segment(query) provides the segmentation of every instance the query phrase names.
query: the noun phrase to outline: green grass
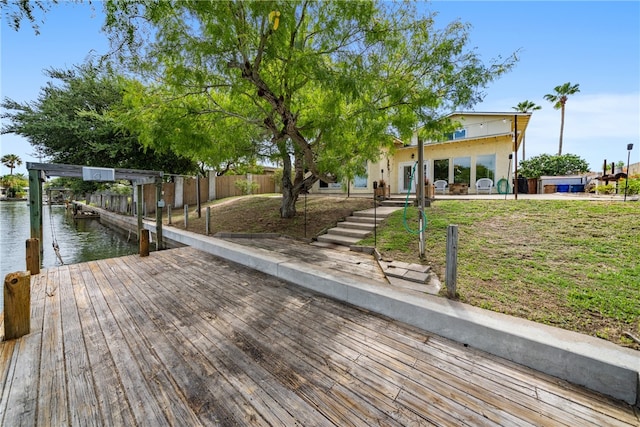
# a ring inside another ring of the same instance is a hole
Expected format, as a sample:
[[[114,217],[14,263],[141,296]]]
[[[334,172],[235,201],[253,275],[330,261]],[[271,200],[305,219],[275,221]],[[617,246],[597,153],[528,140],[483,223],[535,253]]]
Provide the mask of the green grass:
[[[449,224],[457,224],[459,237],[457,290],[461,301],[477,306],[608,339],[617,343],[640,349],[624,332],[640,335],[640,203],[576,201],[496,200],[470,201],[438,201],[426,210],[428,221],[425,242],[425,260],[420,260],[418,255],[418,236],[405,231],[402,210],[390,216],[377,231],[377,247],[385,256],[398,260],[431,264],[443,281],[446,256],[446,231]],[[406,211],[408,226],[416,231],[418,214],[413,206]],[[373,246],[373,237],[360,243]]]

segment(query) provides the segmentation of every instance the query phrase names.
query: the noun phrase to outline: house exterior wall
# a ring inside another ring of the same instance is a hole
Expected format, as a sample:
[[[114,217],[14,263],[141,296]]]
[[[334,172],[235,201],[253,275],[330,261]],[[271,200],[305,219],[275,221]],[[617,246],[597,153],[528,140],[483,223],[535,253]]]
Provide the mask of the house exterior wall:
[[[439,170],[442,174],[442,165],[448,165],[448,174],[444,178],[451,184],[461,180],[467,183],[469,193],[476,193],[475,182],[483,176],[479,176],[482,157],[487,161],[488,156],[494,156],[493,178],[494,188],[502,178],[511,181],[514,175],[515,157],[510,160],[509,156],[515,152],[513,137],[516,127],[515,114],[509,113],[455,113],[448,117],[452,121],[461,123],[459,129],[452,135],[453,139],[445,141],[424,141],[424,159],[425,163],[423,167],[425,178],[431,184],[435,181],[436,161],[438,161]],[[373,181],[378,181],[382,178],[390,189],[390,193],[397,193],[415,192],[416,175],[412,182],[410,178],[418,158],[418,135],[416,131],[407,145],[402,146],[402,141],[397,140],[396,149],[391,152],[384,152],[380,160],[375,162],[369,162],[367,168],[367,176],[350,183],[348,191],[352,195],[373,193]],[[321,187],[317,182],[312,189],[313,193],[336,194],[344,194],[344,184],[337,184]],[[517,115],[518,146],[521,141],[529,121],[530,113]],[[462,165],[464,173],[455,174],[456,165]],[[513,187],[510,181],[509,188]]]
[[[450,184],[454,182],[454,159],[461,158],[468,158],[470,167],[469,192],[475,194],[475,183],[477,179],[477,162],[479,156],[495,155],[495,172],[494,187],[501,178],[507,178],[509,174],[513,175],[513,161],[511,165],[511,172],[509,164],[509,156],[512,152],[513,144],[511,135],[502,135],[486,139],[478,140],[461,140],[442,143],[424,144],[424,159],[426,166],[426,173],[425,177],[430,183],[434,183],[434,160],[449,160],[449,175],[447,180]],[[417,146],[407,146],[397,150],[394,157],[394,162],[398,167],[398,172],[391,175],[391,193],[402,193],[408,191],[402,181],[403,177],[402,171],[403,167],[414,164],[417,160]],[[413,153],[414,159],[410,158]],[[412,192],[416,191],[412,187]]]

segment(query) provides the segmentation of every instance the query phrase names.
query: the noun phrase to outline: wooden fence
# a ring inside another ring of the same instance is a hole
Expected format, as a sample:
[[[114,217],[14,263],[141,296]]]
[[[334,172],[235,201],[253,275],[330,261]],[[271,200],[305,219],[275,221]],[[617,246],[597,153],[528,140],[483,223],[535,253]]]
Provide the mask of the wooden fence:
[[[242,187],[250,188],[252,194],[261,194],[272,193],[276,191],[275,181],[273,175],[234,175],[214,176],[211,182],[209,178],[202,177],[199,179],[200,201],[203,203],[210,200],[243,195]],[[196,177],[179,177],[175,182],[163,183],[162,190],[162,197],[165,203],[165,211],[168,204],[175,208],[181,208],[186,204],[192,206],[197,204],[196,192],[197,192]],[[103,209],[124,214],[134,215],[136,210],[135,198],[131,195],[116,195],[108,193],[93,193],[88,198],[88,202]],[[156,188],[154,184],[144,184],[143,189],[143,214],[150,215],[155,214],[156,198]],[[210,188],[210,181],[215,188]],[[181,195],[175,193],[181,190]],[[242,185],[237,185],[240,181]]]

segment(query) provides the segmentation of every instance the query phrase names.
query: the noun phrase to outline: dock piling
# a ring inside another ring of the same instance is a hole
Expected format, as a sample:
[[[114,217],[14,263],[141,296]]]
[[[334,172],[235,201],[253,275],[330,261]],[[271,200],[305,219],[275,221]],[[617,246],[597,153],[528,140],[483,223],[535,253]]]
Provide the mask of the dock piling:
[[[148,229],[143,229],[142,231],[141,229],[140,248],[140,256],[143,257],[149,256],[149,255],[150,233]]]
[[[30,273],[26,271],[6,274],[4,282],[4,313],[5,311],[4,323],[5,331],[4,340],[9,340],[18,338],[30,332],[30,317],[31,313],[30,306]],[[37,241],[35,247],[37,250]]]
[[[26,268],[32,276],[40,273],[40,258],[39,243],[39,239],[35,238],[31,238],[26,240]]]

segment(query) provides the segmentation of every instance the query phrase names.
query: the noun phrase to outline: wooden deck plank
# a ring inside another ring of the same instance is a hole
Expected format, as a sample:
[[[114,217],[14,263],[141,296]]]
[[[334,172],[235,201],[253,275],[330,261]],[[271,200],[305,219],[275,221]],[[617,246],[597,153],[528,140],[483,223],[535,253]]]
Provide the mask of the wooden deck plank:
[[[196,336],[183,336],[178,325],[186,320],[175,315],[175,307],[166,308],[158,306],[155,296],[158,290],[155,286],[148,289],[138,289],[136,283],[140,280],[139,271],[129,269],[125,262],[119,262],[118,265],[110,264],[110,268],[123,273],[121,293],[127,292],[140,309],[133,321],[144,323],[153,322],[155,328],[148,328],[146,334],[185,398],[190,408],[202,419],[211,423],[226,423],[233,419],[235,414],[243,411],[240,405],[235,405],[235,392],[219,373],[215,365],[209,363],[201,352],[194,348],[190,341],[200,339]],[[208,395],[214,397],[209,400]]]
[[[116,367],[107,346],[106,340],[98,323],[96,314],[89,297],[83,275],[83,268],[77,265],[69,265],[69,272],[71,287],[70,291],[75,299],[77,312],[86,353],[88,367],[98,406],[99,418],[108,423],[134,423],[134,419],[126,399],[123,399],[125,392],[121,385]]]
[[[182,422],[192,425],[198,425],[199,421],[195,415],[176,391],[173,383],[167,375],[167,368],[156,356],[156,352],[154,348],[155,342],[151,342],[146,338],[147,328],[141,328],[135,323],[130,321],[133,313],[139,311],[139,307],[129,307],[128,295],[122,295],[120,291],[114,288],[121,282],[104,263],[93,263],[88,266],[99,283],[110,284],[101,286],[103,296],[108,304],[115,320],[130,351],[133,358],[139,367],[140,373],[144,378],[148,387],[150,396],[155,396],[158,403],[158,409],[162,413],[171,426]],[[160,414],[156,414],[160,420]]]
[[[77,305],[74,295],[71,274],[68,266],[60,267],[60,273],[58,289],[61,304],[60,308],[62,323],[62,332],[64,340],[64,357],[67,382],[70,420],[69,424],[76,426],[97,426],[101,425],[100,407],[96,393],[94,379],[92,373]]]
[[[576,386],[408,326],[328,298],[190,248],[156,252],[145,258],[134,256],[64,267],[34,277],[32,296],[32,333],[15,341],[0,344],[0,361],[7,361],[0,369],[0,425],[47,425],[46,417],[58,417],[59,425],[341,425],[468,425],[473,426],[526,425],[638,426],[640,419],[631,407]],[[327,255],[318,262],[331,263],[340,261]]]
[[[370,381],[376,381],[375,378],[381,379],[374,385],[379,385],[382,379],[372,371],[367,373],[366,378]],[[259,300],[255,300],[247,303],[247,307],[243,308],[242,311],[249,310],[253,307],[257,307],[259,304]],[[360,334],[356,336],[356,341],[371,341],[371,337],[364,334]],[[374,349],[375,344],[374,342],[374,347],[368,347],[362,344],[360,352],[363,354],[370,353],[370,350]],[[354,390],[359,390],[365,385],[354,380],[351,385]],[[287,348],[275,348],[274,350],[282,359],[283,354],[286,354]],[[324,341],[328,342],[335,341],[336,339],[341,333],[337,331],[333,331],[333,340],[329,337]],[[294,324],[298,324],[304,321],[306,319],[298,318],[287,320]],[[390,353],[395,354],[394,350],[390,348],[386,348],[382,350],[385,355]],[[387,357],[386,360],[387,365],[394,364],[395,362],[392,357]],[[255,352],[264,353],[269,350],[264,348],[260,348],[249,353]],[[458,406],[454,408],[457,412],[465,410],[466,408],[462,406]],[[415,356],[407,362],[411,365],[416,361]],[[259,345],[260,339],[257,338],[253,340],[254,345]],[[372,418],[366,421],[370,423],[376,419],[375,415],[370,417]],[[312,318],[316,315],[320,315],[320,313],[310,313],[310,317]],[[260,358],[270,360],[267,354]],[[376,402],[378,407],[385,402]],[[469,418],[473,419],[474,415],[472,414],[468,414]],[[368,391],[367,396],[370,399],[372,395]],[[239,293],[234,291],[233,295],[235,296]],[[273,305],[277,304],[277,301],[272,301]],[[361,370],[360,373],[365,374],[365,370]],[[396,390],[393,395],[397,394],[398,390]],[[250,330],[254,328],[246,328]],[[319,346],[323,344],[318,343]],[[264,312],[263,315],[267,315]]]
[[[44,316],[43,323],[41,353],[39,370],[40,374],[40,384],[38,392],[38,410],[36,420],[47,420],[53,425],[67,425],[68,408],[67,391],[65,375],[65,368],[63,346],[62,320],[60,310],[60,296],[59,287],[60,279],[59,275],[60,269],[48,269],[46,273],[46,296],[44,302]]]
[[[281,323],[277,329],[269,328],[270,324],[276,321],[272,314],[260,308],[260,300],[253,300],[254,292],[247,293],[245,303],[239,295],[243,287],[239,289],[229,293],[233,295],[233,300],[225,300],[224,311],[218,311],[218,321],[224,321],[227,327],[226,335],[234,334],[233,338],[248,354],[257,355],[256,362],[261,364],[270,361],[265,368],[277,375],[282,375],[282,372],[293,372],[299,377],[329,377],[333,382],[320,385],[328,396],[339,395],[338,401],[343,402],[342,412],[360,407],[353,417],[363,414],[365,423],[369,425],[381,418],[380,406],[386,406],[385,402],[377,401],[372,406],[367,399],[363,399],[343,386],[348,383],[354,391],[358,389],[357,380],[344,371],[330,367],[329,355],[317,359],[313,353],[304,351],[285,335],[280,335]],[[294,326],[300,324],[304,319],[300,317],[291,321]],[[226,282],[224,288],[230,291],[233,284]],[[309,340],[308,336],[298,336],[298,340]],[[218,294],[215,298],[224,299],[225,294]],[[388,425],[392,418],[385,414]],[[265,281],[274,280],[267,276],[263,276]],[[318,343],[315,354],[323,345]],[[207,296],[203,294],[200,300],[205,301]],[[393,395],[397,394],[398,389],[394,389]],[[399,413],[397,407],[391,409]],[[260,330],[263,334],[253,333]],[[272,362],[277,359],[278,365]]]
[[[140,400],[147,403],[143,405],[129,405],[137,424],[144,424],[163,425],[167,423],[167,419],[160,406],[153,394],[137,360],[134,353],[129,346],[109,304],[115,304],[115,294],[111,291],[109,283],[102,277],[95,277],[95,262],[88,262],[83,272],[83,276],[91,303],[95,308],[97,319],[104,335],[107,346],[118,372],[119,379],[128,396],[136,396]],[[123,323],[128,319],[121,319]]]
[[[98,318],[89,297],[87,286],[97,286],[93,281],[85,282],[83,272],[87,265],[75,265],[69,266],[72,287],[81,324],[84,341],[98,401],[101,418],[104,425],[135,425],[134,419],[126,396],[126,392],[121,383],[117,369],[108,347],[105,336],[99,323]]]
[[[298,417],[304,414],[300,405],[294,406],[295,400],[293,394],[284,391],[284,389],[276,390],[270,384],[274,379],[255,371],[255,367],[251,366],[246,363],[244,354],[238,351],[234,351],[234,346],[219,344],[228,341],[228,337],[220,335],[218,330],[207,325],[209,314],[198,308],[187,311],[180,307],[173,307],[174,296],[175,292],[185,292],[184,281],[172,284],[170,280],[161,280],[153,287],[154,291],[164,288],[166,297],[164,301],[169,305],[159,309],[164,312],[169,311],[176,312],[177,319],[181,320],[177,327],[186,330],[186,336],[202,338],[197,340],[196,346],[207,346],[201,349],[210,357],[215,356],[214,365],[225,364],[236,378],[229,378],[236,388],[235,393],[241,393],[246,390],[253,390],[253,396],[246,396],[252,399],[252,405],[261,405],[265,407],[271,407],[278,417],[279,422],[289,426],[295,421],[287,411],[280,407],[280,403],[269,396],[274,393],[279,399],[291,405]],[[254,381],[248,376],[244,374],[245,370],[251,372],[251,376],[259,376],[258,381]],[[259,388],[269,384],[267,394],[261,393]],[[153,302],[160,302],[159,292]],[[194,314],[201,319],[194,318]],[[197,296],[192,294],[195,300]],[[188,321],[184,321],[186,317]],[[237,408],[234,412],[238,412]]]
[[[495,401],[506,407],[507,410],[512,410],[515,412],[522,412],[523,410],[521,402],[519,400],[523,397],[532,398],[532,393],[535,394],[536,390],[532,388],[530,389],[526,388],[522,390],[523,394],[522,396],[518,396],[512,397],[513,391],[512,389],[505,389],[502,395],[497,392],[499,399],[507,399],[503,401]],[[496,372],[504,370],[504,365],[500,365],[500,369],[484,377],[481,375],[479,376],[474,373],[475,382],[484,387],[494,387],[501,384],[493,381],[492,376]],[[376,343],[372,345],[377,345],[377,341],[380,336],[377,331],[382,331],[386,334],[386,328],[381,328],[374,324],[372,331],[376,331],[374,337],[373,339],[367,338],[366,334],[360,336],[360,341],[368,341],[370,343]],[[542,412],[548,406],[545,401],[533,399],[528,402],[533,408],[537,408],[538,406],[542,406]],[[367,323],[364,319],[359,318],[357,321],[349,322],[352,327],[357,328],[366,327]],[[565,423],[570,424],[574,423],[573,418],[578,414],[573,414],[570,416],[566,416],[560,415],[561,420],[564,416]],[[422,338],[415,342],[413,345],[424,346],[428,336],[423,335]],[[524,411],[529,413],[534,419],[538,417],[537,413],[537,409],[535,410],[524,409]],[[451,360],[451,358],[445,355],[444,357],[440,356],[446,363],[457,363],[457,360]],[[479,390],[475,398],[482,398],[486,394]],[[460,374],[463,381],[467,381],[466,373],[463,370]],[[467,363],[467,368],[468,372],[474,372],[478,370],[472,366],[470,370]],[[370,316],[363,312],[359,312],[359,316],[369,318]],[[596,414],[593,418],[597,425],[599,425],[599,418]],[[397,342],[389,345],[394,348],[394,349],[399,346]],[[310,313],[311,318],[322,313]],[[374,323],[380,322],[379,318],[374,317]],[[337,305],[339,311],[344,309],[342,305]],[[270,290],[273,287],[262,287],[262,289]],[[540,422],[545,422],[544,417],[537,420]],[[339,338],[333,335],[333,341]],[[479,409],[479,413],[485,411]],[[575,411],[580,412],[579,408]],[[410,357],[416,357],[415,354]],[[410,347],[408,351],[412,351]],[[485,384],[481,383],[485,380]],[[626,422],[630,422],[628,418]],[[331,340],[331,337],[327,338]],[[388,348],[387,351],[391,351]],[[295,322],[294,318],[293,322]]]

